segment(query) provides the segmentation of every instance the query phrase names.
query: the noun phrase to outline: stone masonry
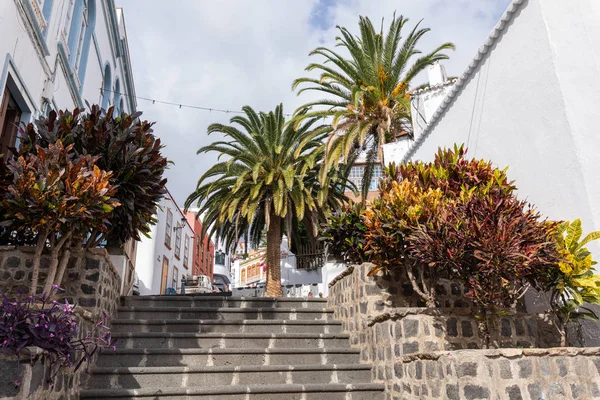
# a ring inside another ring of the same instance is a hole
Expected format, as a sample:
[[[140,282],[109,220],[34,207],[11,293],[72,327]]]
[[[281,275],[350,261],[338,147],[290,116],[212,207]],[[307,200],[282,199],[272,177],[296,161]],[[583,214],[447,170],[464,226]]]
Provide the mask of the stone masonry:
[[[438,289],[440,308],[415,307],[419,302],[404,282],[394,282],[395,276],[366,277],[371,264],[351,267],[331,283],[329,305],[334,311],[334,317],[341,321],[354,347],[360,349],[362,361],[373,365],[373,382],[385,383],[387,399],[453,398],[550,399],[549,394],[560,390],[555,383],[559,382],[567,398],[575,398],[570,385],[574,385],[576,393],[585,393],[582,398],[594,398],[596,391],[592,378],[598,373],[594,366],[600,364],[599,349],[560,349],[550,348],[559,344],[557,334],[542,317],[514,310],[511,314],[500,317],[496,322],[491,341],[502,350],[482,350],[483,342],[479,334],[477,320],[473,317],[468,299],[464,298],[462,288],[455,283],[443,281]],[[561,375],[562,370],[545,368],[549,358],[562,365],[576,365],[581,359],[580,367],[581,377],[576,379],[571,375]],[[510,374],[520,378],[505,380],[506,368],[515,372]],[[497,385],[489,385],[490,380],[499,380]],[[539,387],[540,396],[531,395]],[[532,373],[528,375],[527,368],[530,364]]]
[[[87,251],[81,266],[77,266],[75,256],[71,260],[63,281],[64,291],[57,293],[57,300],[62,301],[67,300],[72,304],[76,304],[80,322],[80,332],[85,332],[93,327],[103,313],[114,316],[118,305],[121,281],[118,273],[110,261],[108,254],[105,249],[92,249]],[[47,382],[48,369],[38,363],[29,369],[29,360],[21,360],[21,379],[25,380],[30,377],[31,381],[23,382],[21,386],[21,392],[27,387],[28,393],[17,393],[12,384],[0,386],[0,399],[21,395],[36,399],[79,399],[79,386],[88,379],[82,368],[75,373],[68,369],[54,378],[55,387],[51,389]],[[24,247],[2,246],[0,250],[0,290],[9,297],[22,293],[28,293],[31,279],[33,248]],[[10,383],[16,379],[16,359],[0,355],[0,367]],[[50,260],[46,257],[41,260],[40,285],[43,283]],[[15,375],[11,375],[13,370]]]

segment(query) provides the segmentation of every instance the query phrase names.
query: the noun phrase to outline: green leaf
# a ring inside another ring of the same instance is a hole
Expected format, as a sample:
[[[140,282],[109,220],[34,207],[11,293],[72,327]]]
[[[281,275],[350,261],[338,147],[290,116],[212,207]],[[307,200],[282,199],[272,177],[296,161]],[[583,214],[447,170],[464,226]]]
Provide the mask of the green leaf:
[[[585,237],[578,245],[576,250],[578,250],[582,248],[588,243],[594,240],[600,239],[600,231],[594,231],[596,232],[592,232],[585,236]]]
[[[582,234],[581,219],[577,219],[571,223],[567,230],[567,236],[565,242],[567,248],[574,254],[576,247],[577,249],[578,242]]]
[[[294,170],[293,165],[290,165],[289,167],[282,172],[284,178],[285,184],[288,189],[288,190],[292,190],[293,186],[294,176]]]

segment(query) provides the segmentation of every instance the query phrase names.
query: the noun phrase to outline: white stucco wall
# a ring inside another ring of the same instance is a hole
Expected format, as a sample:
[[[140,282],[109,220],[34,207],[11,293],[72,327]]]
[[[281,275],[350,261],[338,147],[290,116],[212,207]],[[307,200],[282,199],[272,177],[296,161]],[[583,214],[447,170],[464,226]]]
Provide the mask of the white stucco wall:
[[[440,83],[440,79],[445,78],[445,73],[440,72],[437,74],[430,74],[430,81],[431,87],[414,92],[411,96],[411,110],[413,133],[413,138],[406,136],[398,138],[396,142],[389,143],[382,146],[385,165],[394,162],[398,165],[420,136],[431,120],[434,114],[446,96],[452,89],[457,80],[445,81]],[[438,69],[443,67],[440,65],[433,65]]]
[[[83,101],[87,100],[90,104],[99,103],[101,99],[100,89],[103,85],[105,63],[111,66],[112,77],[111,90],[115,90],[116,77],[120,82],[120,93],[129,94],[125,73],[126,66],[125,59],[129,60],[129,55],[122,48],[120,57],[116,57],[118,41],[126,38],[122,14],[119,10],[120,18],[114,19],[117,24],[113,27],[109,13],[117,14],[116,10],[110,11],[110,3],[106,0],[88,0],[88,4],[94,1],[96,13],[94,33],[90,44],[83,87],[74,87],[69,83],[70,67],[64,65],[59,55],[58,44],[67,40],[61,35],[66,22],[68,0],[53,0],[47,35],[39,41],[35,32],[40,23],[28,13],[28,5],[35,9],[38,0],[8,0],[0,2],[0,100],[9,77],[17,82],[18,90],[13,96],[24,97],[24,102],[18,101],[20,107],[25,110],[22,120],[28,122],[39,115],[43,101],[42,96],[45,85],[49,87],[48,101],[59,109],[73,109],[78,103],[73,91],[81,93],[80,97]],[[127,112],[135,111],[136,104],[134,98],[130,104],[127,96],[124,105]],[[47,55],[39,42],[43,42],[48,51]],[[128,85],[133,88],[132,75]],[[110,98],[112,103],[114,94],[110,93]],[[114,31],[120,37],[114,38]]]
[[[161,201],[156,217],[157,223],[152,228],[149,238],[145,237],[138,243],[136,251],[136,271],[139,281],[139,290],[141,295],[155,295],[160,293],[162,273],[163,257],[167,258],[169,262],[167,288],[173,287],[172,283],[174,267],[178,269],[177,290],[180,286],[180,281],[182,274],[189,275],[193,261],[193,243],[194,231],[169,193]],[[168,209],[173,213],[173,228],[177,227],[178,222],[182,225],[181,246],[181,253],[179,258],[175,256],[175,249],[176,231],[172,228],[170,249],[165,243],[167,216]],[[184,243],[186,233],[190,239],[190,245],[188,249],[188,266],[184,267]]]
[[[471,157],[490,159],[499,167],[509,166],[509,178],[516,180],[520,197],[530,201],[549,218],[558,220],[582,218],[585,231],[600,230],[600,157],[597,153],[600,149],[600,45],[600,3],[593,0],[566,2],[555,0],[525,0],[519,5],[515,14],[449,105],[429,130],[412,155],[413,159],[432,160],[438,147],[450,147],[455,143],[465,143]],[[592,250],[600,250],[600,246],[595,245]]]

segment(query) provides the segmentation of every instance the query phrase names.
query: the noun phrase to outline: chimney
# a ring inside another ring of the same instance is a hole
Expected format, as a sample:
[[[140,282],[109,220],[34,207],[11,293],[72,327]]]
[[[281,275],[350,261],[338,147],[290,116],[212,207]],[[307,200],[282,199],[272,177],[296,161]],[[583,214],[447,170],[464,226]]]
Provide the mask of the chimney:
[[[436,63],[428,67],[428,74],[429,82],[430,86],[433,86],[441,84],[447,81],[447,75],[444,66],[436,62]]]

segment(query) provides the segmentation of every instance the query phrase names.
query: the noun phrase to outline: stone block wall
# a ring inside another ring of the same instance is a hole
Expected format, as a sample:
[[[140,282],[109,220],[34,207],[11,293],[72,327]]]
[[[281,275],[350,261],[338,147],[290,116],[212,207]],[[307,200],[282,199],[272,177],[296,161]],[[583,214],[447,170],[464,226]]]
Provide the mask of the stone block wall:
[[[596,391],[594,380],[600,367],[600,349],[551,348],[559,344],[559,336],[541,315],[524,313],[518,310],[496,319],[491,342],[499,350],[486,350],[468,300],[464,296],[463,288],[450,281],[442,281],[443,290],[438,289],[441,308],[414,307],[418,302],[410,290],[400,284],[395,285],[392,277],[367,277],[370,264],[351,267],[330,284],[329,306],[334,310],[335,318],[341,320],[345,331],[350,334],[352,346],[361,349],[361,361],[373,364],[372,377],[374,382],[386,384],[387,399],[402,399],[455,398],[544,399],[559,398],[562,390],[566,399],[583,393],[580,398],[594,398]],[[575,379],[570,372],[565,373],[560,365],[571,365],[581,376]],[[395,286],[398,290],[392,294],[387,290]],[[492,386],[487,383],[492,380],[500,382]],[[507,367],[512,378],[502,378],[508,376]],[[531,364],[531,373],[526,372]],[[557,397],[548,397],[550,392]]]
[[[392,390],[393,398],[412,399],[434,399],[465,400],[483,399],[518,400],[529,399],[533,400],[548,399],[600,399],[600,348],[553,348],[551,349],[506,349],[425,353],[401,357],[396,365],[394,380],[396,385]]]
[[[111,316],[115,314],[118,305],[121,282],[121,278],[110,260],[108,253],[103,249],[92,249],[87,251],[81,265],[76,265],[76,257],[71,259],[62,284],[64,291],[57,293],[57,300],[62,301],[66,299],[72,304],[78,304],[77,310],[79,317],[79,332],[85,332],[93,327],[100,317],[105,313]],[[0,248],[0,290],[10,296],[16,295],[20,292],[28,293],[31,279],[33,248],[5,246]],[[38,363],[33,367],[37,373],[22,376],[24,380],[31,375],[31,381],[23,382],[22,387],[27,386],[31,398],[52,400],[57,399],[79,399],[78,392],[81,383],[86,381],[87,377],[82,368],[75,373],[69,370],[59,373],[54,379],[54,388],[50,388],[47,382],[48,368]],[[40,275],[40,286],[43,283],[50,260],[45,256],[42,260]],[[6,368],[10,365],[15,365],[16,361],[9,358],[3,357],[1,361]],[[0,400],[3,398],[0,392]],[[9,381],[13,382],[15,377]]]

